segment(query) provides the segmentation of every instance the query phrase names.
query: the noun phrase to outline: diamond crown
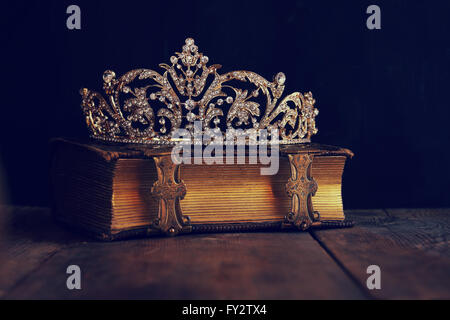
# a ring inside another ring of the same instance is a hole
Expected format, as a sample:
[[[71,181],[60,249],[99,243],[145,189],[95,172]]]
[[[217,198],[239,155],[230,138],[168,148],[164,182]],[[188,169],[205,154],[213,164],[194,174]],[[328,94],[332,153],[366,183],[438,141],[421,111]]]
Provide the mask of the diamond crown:
[[[170,64],[160,64],[161,69],[165,70],[162,74],[149,69],[135,69],[118,78],[112,70],[105,71],[103,75],[103,86],[106,98],[99,93],[86,89],[81,89],[82,101],[82,108],[92,138],[113,142],[153,144],[171,144],[175,141],[172,137],[176,129],[186,129],[193,132],[195,120],[201,122],[203,130],[208,129],[215,131],[233,130],[242,135],[250,135],[258,130],[266,129],[270,132],[277,132],[280,143],[286,144],[310,142],[310,137],[318,132],[314,122],[319,110],[314,107],[315,101],[311,92],[304,94],[296,92],[287,96],[277,104],[283,93],[285,87],[286,75],[281,72],[277,74],[272,82],[253,72],[247,71],[235,71],[222,74],[217,73],[221,66],[216,64],[208,66],[209,57],[199,52],[193,39],[187,38],[181,52],[170,57]]]

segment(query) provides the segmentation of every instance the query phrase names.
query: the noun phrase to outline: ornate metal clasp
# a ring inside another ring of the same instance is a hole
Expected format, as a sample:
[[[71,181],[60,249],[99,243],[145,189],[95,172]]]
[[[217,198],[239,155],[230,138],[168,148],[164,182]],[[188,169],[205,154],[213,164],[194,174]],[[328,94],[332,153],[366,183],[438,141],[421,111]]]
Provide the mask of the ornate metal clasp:
[[[283,227],[294,227],[303,231],[309,229],[314,224],[320,223],[320,214],[313,210],[312,200],[311,199],[315,194],[318,188],[318,186],[311,174],[314,156],[310,154],[288,154],[291,171],[291,175],[286,186],[286,191],[291,199],[291,212],[286,217]]]
[[[182,180],[180,180],[180,165],[175,164],[173,163],[170,155],[164,155],[160,156],[155,156],[154,159],[158,174],[158,179],[154,184],[151,191],[152,195],[158,199],[159,205],[158,218],[153,221],[151,227],[170,236],[174,236],[180,233],[188,233],[192,231],[192,228],[189,217],[182,215],[180,201],[186,196],[186,186]]]

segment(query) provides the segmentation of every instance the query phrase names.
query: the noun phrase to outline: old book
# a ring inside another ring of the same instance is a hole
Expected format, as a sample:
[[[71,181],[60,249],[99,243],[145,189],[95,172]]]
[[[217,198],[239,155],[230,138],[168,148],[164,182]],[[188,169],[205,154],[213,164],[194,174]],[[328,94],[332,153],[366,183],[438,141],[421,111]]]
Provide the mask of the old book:
[[[76,228],[86,231],[99,238],[107,240],[164,233],[169,234],[192,232],[295,228],[304,229],[311,227],[342,227],[352,225],[345,220],[341,192],[341,182],[346,159],[353,155],[349,150],[340,148],[315,144],[306,144],[280,147],[279,169],[277,175],[260,175],[261,164],[219,165],[170,165],[170,148],[159,146],[116,146],[77,142],[56,138],[52,143],[52,177],[54,214],[57,220]],[[170,169],[173,173],[173,180],[168,179]]]

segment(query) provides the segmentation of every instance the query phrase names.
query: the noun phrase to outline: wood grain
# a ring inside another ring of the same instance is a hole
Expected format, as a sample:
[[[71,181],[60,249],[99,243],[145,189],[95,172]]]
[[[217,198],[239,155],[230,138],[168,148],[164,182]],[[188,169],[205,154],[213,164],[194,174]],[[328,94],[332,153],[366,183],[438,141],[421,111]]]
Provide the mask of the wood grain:
[[[3,219],[1,228],[2,232],[0,236],[0,299],[16,285],[22,281],[29,273],[37,269],[48,259],[62,248],[70,245],[74,245],[83,241],[80,236],[58,227],[54,223],[51,217],[49,209],[45,208],[15,207],[0,207],[0,213]]]
[[[433,228],[429,227],[433,222],[428,222],[428,215],[406,214],[407,210],[397,211],[390,211],[394,215],[389,215],[385,210],[366,210],[362,211],[347,211],[348,216],[356,221],[357,226],[352,229],[313,231],[313,235],[338,263],[346,270],[364,287],[368,276],[366,270],[369,265],[377,265],[381,268],[382,286],[381,290],[366,291],[376,298],[403,299],[450,299],[450,259],[444,255],[432,254],[429,249],[435,243],[439,248],[440,242],[433,241],[433,235],[437,235]],[[448,220],[442,218],[441,223],[446,224]],[[448,237],[448,233],[442,232],[443,236]],[[410,222],[416,218],[416,224]],[[448,227],[442,227],[442,231]]]
[[[56,225],[51,218],[49,210],[44,208],[0,208],[4,222],[1,230],[0,299],[97,299],[101,298],[154,299],[355,299],[373,298],[400,299],[425,299],[450,298],[450,260],[448,254],[448,209],[400,209],[347,211],[346,215],[355,220],[357,226],[351,229],[320,230],[309,233],[284,232],[188,235],[175,238],[148,238],[108,243],[93,241],[83,235],[75,234]],[[72,264],[78,264],[82,270],[82,291],[69,291],[66,287],[66,267]],[[366,290],[367,267],[373,264],[380,265],[382,290]]]
[[[92,243],[74,248],[59,251],[37,270],[6,296],[13,299],[32,298],[51,299],[55,298],[74,299],[82,298],[173,299],[313,299],[322,298],[353,299],[364,298],[360,290],[340,269],[308,233],[252,233],[246,234],[193,235],[168,238],[143,239],[109,243]],[[68,291],[65,282],[67,277],[64,270],[71,264],[79,265],[83,273],[82,291]]]
[[[427,252],[427,254],[433,254],[439,256],[445,256],[450,258],[450,209],[443,209],[387,209],[386,211],[389,217],[388,221],[384,224],[385,228],[389,230],[392,238],[402,247],[413,247]]]

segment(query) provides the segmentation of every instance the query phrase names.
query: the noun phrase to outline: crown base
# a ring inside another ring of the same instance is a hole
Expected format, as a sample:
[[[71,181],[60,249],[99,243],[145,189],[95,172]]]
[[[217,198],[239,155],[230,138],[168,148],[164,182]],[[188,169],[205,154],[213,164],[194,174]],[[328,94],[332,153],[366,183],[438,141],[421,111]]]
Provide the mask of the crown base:
[[[123,137],[111,137],[97,136],[91,135],[90,138],[96,140],[102,141],[108,143],[138,144],[147,145],[167,145],[172,146],[178,143],[192,143],[194,146],[202,143],[193,140],[185,139],[178,139],[176,140],[168,138],[168,139],[153,138],[139,139],[131,139]],[[285,145],[304,144],[311,143],[311,139],[305,139],[294,139],[290,140],[284,139],[275,140],[280,145]],[[257,141],[251,144],[255,145],[271,143],[271,139],[266,141]],[[248,138],[244,141],[246,145],[250,144]],[[230,144],[231,142],[224,141],[224,145]],[[210,144],[203,141],[203,144],[206,145]],[[240,143],[233,142],[235,145]]]

